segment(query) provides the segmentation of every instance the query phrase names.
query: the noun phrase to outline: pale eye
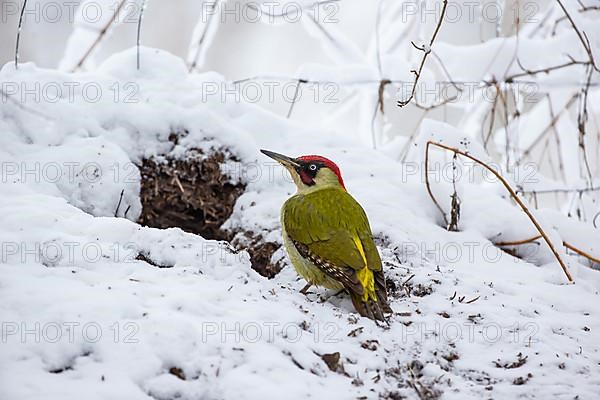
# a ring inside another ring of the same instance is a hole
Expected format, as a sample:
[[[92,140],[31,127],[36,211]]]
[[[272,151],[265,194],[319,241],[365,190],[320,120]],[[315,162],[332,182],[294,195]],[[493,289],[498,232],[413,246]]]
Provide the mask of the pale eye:
[[[315,164],[311,164],[309,167],[309,168],[311,171],[315,171],[317,170],[317,166]]]

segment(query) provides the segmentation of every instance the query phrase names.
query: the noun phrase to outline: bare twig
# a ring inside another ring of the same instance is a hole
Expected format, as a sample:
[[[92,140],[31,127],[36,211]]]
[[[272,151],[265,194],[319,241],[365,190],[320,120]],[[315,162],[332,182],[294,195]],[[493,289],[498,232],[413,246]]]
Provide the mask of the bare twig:
[[[533,242],[541,238],[543,236],[539,235],[538,235],[522,240],[512,241],[496,242],[493,244],[500,247],[507,246],[516,246]]]
[[[600,264],[600,259],[597,258],[580,249],[569,243],[563,240],[562,244],[568,249],[576,253],[581,256],[582,256],[595,263]],[[541,235],[537,235],[530,238],[525,239],[516,241],[508,242],[495,242],[494,245],[501,247],[513,246],[517,246],[533,242],[543,237]]]
[[[463,90],[456,82],[452,77],[446,67],[442,60],[432,48],[431,54],[438,63],[440,67],[446,76],[448,80],[448,84],[449,82],[458,92],[462,92]]]
[[[426,145],[425,156],[425,166],[424,164],[425,172],[425,180],[426,188],[431,199],[442,215],[444,223],[447,228],[449,224],[446,214],[440,205],[435,198],[431,190],[428,175],[429,148],[430,144],[432,144],[435,142],[428,141]]]
[[[174,175],[174,182],[175,182],[182,193],[185,194],[185,191],[177,175]]]
[[[556,144],[556,151],[558,159],[558,165],[561,176],[563,181],[566,182],[567,178],[565,172],[563,156],[561,150],[561,141],[560,136],[557,130],[555,124],[552,128],[553,134]],[[554,120],[555,116],[551,95],[547,94],[548,103],[551,120]],[[535,194],[533,195],[537,198]]]
[[[378,113],[379,105],[380,104],[376,103],[372,114],[371,121],[371,134],[373,150],[377,148],[377,139],[376,135],[375,126],[376,118]]]
[[[515,201],[525,213],[536,228],[548,246],[559,263],[569,282],[573,282],[573,278],[568,270],[566,265],[543,229],[531,213],[527,207],[521,200],[501,174],[496,171],[496,170],[477,158],[464,151],[432,141],[428,141],[426,149],[426,159],[429,146],[430,145],[436,146],[445,150],[452,151],[470,159],[483,167],[492,173],[505,187]],[[433,197],[429,188],[428,191],[433,200],[437,205],[437,201]],[[438,203],[438,208],[441,210]]]
[[[141,29],[144,11],[146,7],[146,0],[142,0],[142,3],[139,16],[138,19],[137,28],[136,49],[137,52],[136,57],[137,55],[136,60],[137,69],[139,72],[140,68],[140,47]]]
[[[297,101],[297,97],[299,93],[301,84],[307,82],[303,79],[298,79],[297,84],[295,90],[293,99],[287,114],[287,118],[289,119],[290,118],[293,111],[293,109]]]
[[[119,4],[112,17],[106,24],[99,33],[96,39],[92,44],[86,51],[77,64],[72,68],[71,72],[72,72],[80,68],[91,54],[94,50],[99,44],[108,31],[108,30],[119,14],[123,7],[126,3],[126,0],[120,0]]]
[[[575,93],[567,102],[563,108],[552,118],[550,122],[537,138],[534,139],[527,149],[522,153],[520,158],[522,159],[529,155],[532,150],[541,140],[548,131],[553,128],[564,112],[568,111],[568,110],[575,100],[579,97],[580,93]]]
[[[382,79],[379,84],[378,91],[378,107],[382,114],[384,114],[384,97],[385,87],[392,82],[388,79]]]
[[[600,72],[600,69],[596,66],[592,50],[586,35],[585,32],[581,32],[568,12],[561,1],[562,0],[556,0],[559,5],[575,31],[589,58],[589,62],[596,71]]]
[[[213,21],[216,12],[214,12],[209,14],[207,22],[206,22],[202,33],[196,45],[196,51],[192,61],[190,65],[189,70],[191,72],[196,68],[198,61],[205,39]],[[214,8],[219,0],[214,0],[212,7]]]
[[[512,74],[504,78],[505,83],[513,83],[515,79],[525,76],[533,76],[542,73],[549,74],[550,72],[574,66],[583,66],[591,64],[587,61],[579,61],[571,58],[570,61],[548,67],[545,67],[533,70],[525,67],[521,64],[520,60],[517,60],[517,63],[523,72]]]
[[[600,259],[597,258],[583,251],[568,243],[563,241],[563,245],[568,249],[586,258],[595,263],[600,264]]]
[[[585,144],[586,125],[588,118],[588,113],[587,109],[588,101],[588,93],[593,72],[592,64],[590,65],[586,83],[581,90],[580,104],[577,121],[578,122],[579,140],[579,148],[582,154],[583,162],[586,169],[588,185],[591,186],[593,182],[593,179],[587,155]]]
[[[452,102],[458,98],[458,96],[454,96],[445,99],[439,102],[426,106],[419,103],[419,102],[415,100],[414,106],[419,109],[425,111],[429,111],[446,105],[447,104]]]
[[[120,195],[118,203],[114,213],[114,217],[116,217],[118,216],[118,212],[123,198],[124,193],[124,189],[121,190]]]
[[[498,103],[500,88],[498,84],[495,84],[494,87],[496,91],[493,104],[490,113],[490,121],[488,129],[488,132],[483,141],[483,145],[485,150],[487,150],[487,145],[492,134],[495,120],[496,108]]]
[[[452,185],[453,183],[453,193],[451,196],[451,200],[450,221],[447,227],[447,230],[452,231],[458,231],[458,224],[460,217],[460,199],[457,193],[456,186],[456,169],[457,153],[454,153],[452,166],[453,168]]]
[[[373,148],[376,149],[377,145],[376,135],[375,128],[375,121],[379,110],[383,116],[384,114],[384,95],[386,86],[392,82],[388,79],[382,79],[379,84],[378,89],[377,96],[377,100],[371,120],[371,128],[372,140]]]
[[[600,187],[587,187],[585,188],[558,188],[552,189],[530,190],[517,190],[516,193],[529,194],[543,194],[570,193],[577,193],[579,194],[587,192],[591,192],[600,191]]]
[[[24,0],[23,6],[22,6],[18,25],[15,50],[15,55],[14,59],[15,69],[18,69],[19,52],[20,38],[21,33],[22,29],[22,25],[24,12],[27,4],[27,0]]]
[[[580,3],[581,8],[577,11],[580,13],[583,13],[591,11],[600,11],[600,6],[586,6]],[[562,16],[555,21],[552,30],[552,36],[556,35],[556,30],[559,24],[562,22],[567,20],[567,16]],[[553,10],[550,7],[549,11]]]
[[[398,100],[397,104],[399,107],[403,107],[410,103],[410,101],[414,98],[416,91],[418,82],[421,76],[421,74],[427,58],[431,52],[431,48],[440,29],[443,21],[448,3],[448,0],[443,0],[443,4],[439,19],[436,27],[427,47],[423,46],[421,47],[417,46],[414,42],[411,42],[413,46],[418,50],[423,52],[423,56],[420,63],[418,70],[410,70],[415,75],[415,79],[413,85],[409,98],[405,100]]]
[[[402,284],[402,286],[404,286],[411,280],[415,277],[415,274],[411,274]]]

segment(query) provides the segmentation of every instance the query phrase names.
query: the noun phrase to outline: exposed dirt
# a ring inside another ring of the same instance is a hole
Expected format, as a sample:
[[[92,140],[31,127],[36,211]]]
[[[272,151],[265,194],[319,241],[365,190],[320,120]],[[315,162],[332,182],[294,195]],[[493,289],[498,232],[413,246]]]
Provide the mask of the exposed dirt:
[[[185,157],[176,158],[169,156],[145,158],[139,167],[142,179],[140,196],[143,208],[139,223],[150,227],[163,228],[178,227],[188,232],[200,235],[206,239],[227,240],[238,250],[247,250],[250,255],[252,268],[262,275],[271,278],[281,271],[282,265],[278,262],[272,265],[271,256],[281,246],[277,243],[264,241],[261,235],[253,232],[239,231],[232,232],[221,228],[223,224],[231,215],[237,199],[243,194],[246,186],[243,182],[235,182],[222,170],[223,162],[240,162],[235,156],[222,149],[206,154],[200,149],[188,151]],[[155,265],[142,254],[138,258]],[[178,137],[173,136],[172,140],[175,145]]]
[[[263,276],[270,278],[272,278],[278,274],[283,267],[282,263],[279,260],[272,264],[271,260],[274,253],[276,251],[280,248],[280,244],[272,242],[265,242],[261,235],[250,231],[238,233],[232,241],[232,244],[235,248],[247,250],[250,255],[252,268]]]
[[[198,234],[208,239],[229,240],[228,233],[221,230],[221,226],[231,215],[236,201],[246,188],[243,183],[232,183],[229,177],[224,174],[220,166],[227,158],[236,161],[234,157],[219,151],[206,155],[199,151],[191,151],[184,159],[179,159],[167,157],[163,160],[154,158],[144,159],[140,168],[142,178],[140,195],[143,207],[139,222],[148,226],[160,228],[178,227],[188,232]]]

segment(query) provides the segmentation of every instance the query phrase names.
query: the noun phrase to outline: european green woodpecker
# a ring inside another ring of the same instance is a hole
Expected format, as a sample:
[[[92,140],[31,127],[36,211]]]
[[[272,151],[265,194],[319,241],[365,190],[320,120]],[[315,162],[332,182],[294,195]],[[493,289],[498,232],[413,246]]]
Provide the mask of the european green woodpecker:
[[[347,192],[338,165],[323,156],[309,155],[293,158],[265,150],[260,151],[283,165],[289,171],[298,191],[282,205],[281,218],[284,245],[292,263],[296,270],[308,283],[302,291],[303,293],[312,285],[321,286],[335,290],[345,290],[349,292],[355,309],[363,316],[384,321],[384,313],[392,312],[387,301],[386,285],[379,253],[373,240],[368,218],[359,203]]]

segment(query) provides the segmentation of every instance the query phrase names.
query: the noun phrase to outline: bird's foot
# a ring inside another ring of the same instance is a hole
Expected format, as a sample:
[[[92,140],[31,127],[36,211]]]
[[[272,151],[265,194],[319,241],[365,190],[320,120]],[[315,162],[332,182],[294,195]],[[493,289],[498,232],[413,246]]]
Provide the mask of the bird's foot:
[[[313,285],[310,282],[306,284],[300,291],[301,294],[305,295],[305,296],[309,294],[308,289]]]

